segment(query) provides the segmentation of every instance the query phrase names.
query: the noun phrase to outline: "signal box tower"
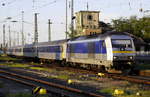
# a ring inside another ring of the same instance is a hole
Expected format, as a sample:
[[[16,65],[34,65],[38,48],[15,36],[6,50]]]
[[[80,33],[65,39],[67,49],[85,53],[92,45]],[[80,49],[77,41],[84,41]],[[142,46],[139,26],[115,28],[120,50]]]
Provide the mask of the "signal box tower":
[[[79,11],[81,12],[77,12],[76,15],[76,35],[79,36],[91,35],[99,33],[103,32],[102,31],[99,25],[99,11]]]

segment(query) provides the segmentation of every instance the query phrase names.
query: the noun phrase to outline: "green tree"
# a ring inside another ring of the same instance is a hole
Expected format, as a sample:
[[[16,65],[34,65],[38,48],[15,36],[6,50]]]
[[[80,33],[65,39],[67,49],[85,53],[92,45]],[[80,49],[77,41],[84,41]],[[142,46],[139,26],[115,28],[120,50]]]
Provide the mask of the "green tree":
[[[69,27],[70,34],[69,32],[64,32],[68,35],[66,36],[69,36],[69,38],[73,38],[77,36],[77,31],[74,29],[72,34],[71,30],[72,32],[71,24]]]
[[[125,32],[123,31],[128,32],[142,38],[147,42],[150,42],[150,17],[144,17],[139,19],[135,16],[131,16],[129,19],[123,18],[122,17],[118,19],[114,20],[112,20],[113,25],[112,23],[113,28],[117,31],[123,32]]]

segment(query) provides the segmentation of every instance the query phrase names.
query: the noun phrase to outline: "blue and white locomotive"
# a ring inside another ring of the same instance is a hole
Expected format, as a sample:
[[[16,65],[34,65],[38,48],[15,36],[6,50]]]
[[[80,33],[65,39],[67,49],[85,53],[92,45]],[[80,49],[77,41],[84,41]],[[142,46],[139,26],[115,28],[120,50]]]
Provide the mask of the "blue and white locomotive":
[[[20,55],[27,57],[36,57],[40,59],[56,60],[65,61],[67,65],[68,64],[71,64],[75,66],[78,66],[91,69],[104,69],[109,70],[113,69],[122,70],[126,69],[131,68],[134,62],[135,50],[135,49],[132,37],[131,37],[128,35],[117,33],[117,31],[114,35],[114,32],[108,32],[108,33],[92,36],[84,36],[72,39],[67,40],[63,40],[48,42],[42,42],[42,43],[26,45],[21,47],[19,45],[19,47],[21,50],[15,50],[15,48],[18,49],[18,47],[14,47],[8,49],[8,54],[18,55],[20,52]]]
[[[108,70],[113,68],[116,69],[120,70],[126,69],[132,67],[131,64],[132,66],[134,62],[135,50],[133,40],[130,36],[119,34],[121,35],[110,33],[105,33],[107,34],[99,35],[95,37],[87,38],[89,37],[77,39],[68,41],[67,46],[67,55],[66,60],[70,62],[78,63],[82,63],[82,66],[88,68],[106,69]]]

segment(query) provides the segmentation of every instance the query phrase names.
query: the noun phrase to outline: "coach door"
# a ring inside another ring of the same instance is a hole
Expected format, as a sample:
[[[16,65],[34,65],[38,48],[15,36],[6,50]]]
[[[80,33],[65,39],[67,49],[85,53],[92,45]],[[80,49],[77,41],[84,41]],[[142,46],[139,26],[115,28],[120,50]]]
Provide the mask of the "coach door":
[[[53,47],[56,49],[54,51],[56,55],[56,60],[60,60],[60,56],[61,50],[60,51],[61,47],[62,46],[57,46]]]

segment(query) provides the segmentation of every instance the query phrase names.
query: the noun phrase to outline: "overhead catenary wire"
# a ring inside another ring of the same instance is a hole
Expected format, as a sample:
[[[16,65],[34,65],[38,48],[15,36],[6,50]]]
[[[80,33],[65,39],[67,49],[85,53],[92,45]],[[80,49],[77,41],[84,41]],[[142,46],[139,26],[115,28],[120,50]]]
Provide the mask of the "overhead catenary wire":
[[[55,1],[51,1],[42,5],[38,7],[34,8],[34,10],[43,8],[48,6],[49,5],[57,3],[57,1],[60,1],[58,0],[53,0]],[[33,7],[32,5],[32,9],[24,10],[24,12],[30,14],[28,13],[32,13]],[[11,17],[14,18],[15,18],[21,15],[22,15],[21,12],[13,16]],[[4,20],[0,21],[1,22],[5,21],[6,17]],[[33,0],[34,2],[35,4],[35,0]],[[15,0],[15,1],[16,1],[17,0]],[[35,6],[34,5],[34,7],[35,7]]]
[[[2,6],[4,6],[12,4],[18,0],[12,0],[10,1],[4,0],[0,2]]]

